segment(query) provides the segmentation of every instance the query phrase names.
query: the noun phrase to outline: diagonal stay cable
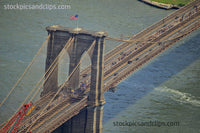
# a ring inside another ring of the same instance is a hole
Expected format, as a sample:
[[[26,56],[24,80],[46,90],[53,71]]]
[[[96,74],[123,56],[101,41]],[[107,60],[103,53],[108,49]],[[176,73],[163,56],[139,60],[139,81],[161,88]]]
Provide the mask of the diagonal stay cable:
[[[36,54],[33,59],[25,70],[24,72],[17,81],[12,88],[4,100],[1,102],[0,107],[2,106],[4,102],[5,102],[12,92],[16,87],[24,76],[31,66],[40,52],[41,52],[42,49],[47,42],[50,36],[51,35],[49,35],[46,40],[45,40],[43,44]]]
[[[12,88],[8,94],[1,103],[0,106],[1,107],[10,95],[12,92],[16,87],[22,79],[26,73],[30,68],[33,63],[38,55],[41,51],[42,49],[45,45],[49,39],[50,37],[50,35],[48,35],[48,36],[38,51],[35,55],[34,57],[27,67],[24,72],[17,81]],[[5,123],[9,121],[10,119],[0,125],[1,128]],[[17,111],[12,115],[13,116]]]
[[[37,87],[40,83],[40,85],[39,88],[38,88],[32,97],[29,101],[30,102],[34,99],[37,94],[42,87],[43,85],[49,77],[56,67],[56,65],[59,63],[55,61],[59,60],[57,59],[60,58],[65,54],[63,53],[67,52],[63,49],[68,49],[69,45],[70,47],[69,43],[70,45],[74,40],[74,38],[69,38],[69,39],[65,45],[62,50],[54,60],[51,64],[50,66],[43,76],[38,82],[29,94],[24,101],[25,104],[25,102],[30,96]],[[46,77],[44,81],[41,83],[41,82],[45,76],[45,74],[46,76]],[[22,103],[21,107],[23,105]],[[48,75],[46,75],[47,74],[48,72]]]
[[[52,99],[52,102],[57,95],[62,89],[63,87],[66,83],[71,77],[74,72],[76,71],[79,66],[81,62],[81,59],[79,62],[73,70],[66,80],[59,89]],[[89,52],[96,42],[96,41],[95,39],[90,47],[87,51],[88,52]],[[87,56],[85,55],[81,58],[83,59]],[[50,103],[44,108],[46,109],[49,105]],[[56,114],[60,111],[58,111],[53,114]],[[39,126],[38,124],[37,128]],[[52,115],[52,117],[53,117],[53,116]],[[38,119],[39,119],[39,118],[38,117]],[[42,121],[42,123],[43,123],[43,122]],[[40,125],[41,125],[41,124],[40,123]],[[35,128],[34,127],[34,129],[35,129]],[[29,130],[28,129],[28,131],[29,131]]]
[[[81,62],[81,59],[79,62],[70,74],[66,80],[60,87],[56,93],[49,102],[43,109],[37,119],[35,119],[27,130],[28,131],[30,131],[32,127],[37,121],[40,117],[41,119],[41,117],[44,113],[44,112],[46,109],[51,103],[54,99],[60,92],[64,86],[67,81],[71,78],[72,74],[76,71],[79,66]],[[89,51],[93,46],[96,42],[96,40],[94,40],[92,44],[87,51]],[[85,56],[82,57],[82,58],[83,59]]]
[[[55,62],[58,58],[61,53],[63,53],[63,52],[62,50],[59,54],[48,69],[40,80],[31,91],[29,94],[19,107],[13,115],[19,110],[22,105],[24,105],[24,104],[28,99],[37,87],[43,79],[47,73],[48,71],[49,73],[50,74],[48,74],[46,79],[49,77],[52,71],[50,72],[49,71],[50,69],[54,70],[56,65],[57,65],[58,61],[55,65]],[[41,88],[43,84],[46,80],[45,80],[37,90],[30,100],[29,101],[30,103],[33,99],[37,94]],[[68,42],[65,44],[64,48],[65,50],[67,45],[69,48],[68,44],[72,42],[73,40],[71,37]],[[5,124],[7,122],[4,122],[1,126]],[[54,65],[54,68],[51,67]]]
[[[44,77],[46,78],[45,79],[35,93],[29,101],[30,102],[34,99],[37,94],[42,87],[43,85],[49,77],[56,67],[56,65],[59,63],[55,61],[59,60],[58,59],[60,55],[60,58],[62,58],[62,57],[66,51],[64,50],[67,49],[68,49],[70,45],[74,40],[74,38],[70,38],[68,42],[66,44],[62,50],[56,58],[57,59],[54,59],[53,63],[51,65],[45,73],[41,79],[38,83],[37,85],[39,85],[39,84],[42,80]],[[48,73],[49,74],[45,77],[45,75]],[[35,89],[37,87],[36,85]],[[50,70],[52,71],[49,71]]]

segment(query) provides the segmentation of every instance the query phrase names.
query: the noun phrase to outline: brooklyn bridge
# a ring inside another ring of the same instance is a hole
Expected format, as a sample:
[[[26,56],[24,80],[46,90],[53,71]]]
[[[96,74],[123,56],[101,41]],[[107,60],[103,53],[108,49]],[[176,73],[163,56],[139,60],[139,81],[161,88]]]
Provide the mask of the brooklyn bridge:
[[[140,32],[134,35],[127,37],[118,37],[120,38],[109,37],[107,32],[103,31],[89,31],[82,28],[69,28],[58,25],[48,26],[46,29],[48,33],[48,37],[43,45],[47,44],[47,52],[45,69],[45,73],[38,88],[34,88],[38,93],[41,88],[40,99],[30,104],[30,110],[26,112],[26,116],[22,119],[17,115],[18,111],[0,127],[2,133],[14,130],[17,132],[54,132],[77,133],[102,133],[103,106],[105,105],[104,92],[115,87],[120,82],[132,73],[143,66],[146,63],[192,32],[200,27],[200,1],[196,0],[179,9]],[[70,58],[69,67],[69,74],[66,80],[60,85],[58,85],[58,65],[65,52],[67,52]],[[105,40],[111,40],[121,42],[117,47],[105,54]],[[85,57],[84,53],[88,53],[91,63],[92,64],[82,70],[80,68],[81,62]],[[29,99],[29,102],[25,101],[22,105],[31,102],[36,95],[32,95]],[[20,120],[19,124],[13,121]],[[0,104],[2,105],[6,99]]]

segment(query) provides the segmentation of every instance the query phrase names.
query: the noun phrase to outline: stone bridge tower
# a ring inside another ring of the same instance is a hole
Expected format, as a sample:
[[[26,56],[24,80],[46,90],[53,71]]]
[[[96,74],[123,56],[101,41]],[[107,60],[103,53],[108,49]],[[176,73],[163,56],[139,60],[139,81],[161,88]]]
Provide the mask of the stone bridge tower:
[[[69,55],[70,60],[69,71],[69,75],[80,61],[82,56],[84,52],[88,50],[95,40],[95,45],[91,48],[89,55],[91,60],[91,83],[90,92],[88,98],[88,107],[76,116],[65,123],[63,127],[55,130],[55,132],[80,133],[102,133],[102,120],[103,106],[105,102],[103,94],[103,90],[104,68],[104,56],[105,38],[107,35],[107,33],[103,32],[86,31],[86,30],[79,28],[72,29],[72,28],[63,27],[58,25],[54,25],[46,28],[50,37],[48,44],[47,53],[46,65],[45,70],[47,72],[49,68],[53,62],[59,54],[69,39],[70,37],[74,37],[75,41],[70,45],[67,51]],[[58,68],[59,58],[55,61],[58,62],[54,70],[51,74],[46,81],[44,85],[43,92],[41,93],[41,97],[50,92],[56,92],[58,89]],[[75,89],[79,88],[80,80],[80,64],[78,70],[77,69],[70,79],[69,87]]]

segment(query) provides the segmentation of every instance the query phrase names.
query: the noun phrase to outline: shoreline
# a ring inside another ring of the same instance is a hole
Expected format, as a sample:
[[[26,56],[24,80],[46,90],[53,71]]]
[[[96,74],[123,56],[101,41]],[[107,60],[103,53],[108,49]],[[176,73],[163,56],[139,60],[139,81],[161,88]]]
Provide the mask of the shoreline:
[[[151,1],[153,0],[138,0],[152,6],[157,7],[163,9],[169,10],[170,9],[179,9],[180,7],[176,5],[171,4],[167,4]]]

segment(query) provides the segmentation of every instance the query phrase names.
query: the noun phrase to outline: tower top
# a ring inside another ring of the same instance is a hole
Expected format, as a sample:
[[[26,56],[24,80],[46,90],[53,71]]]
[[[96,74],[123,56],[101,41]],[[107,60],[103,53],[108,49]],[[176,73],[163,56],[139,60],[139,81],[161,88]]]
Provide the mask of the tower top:
[[[46,27],[46,30],[49,32],[54,32],[52,31],[56,32],[54,31],[67,32],[73,34],[81,34],[90,35],[96,37],[104,37],[108,36],[108,33],[103,31],[97,31],[99,32],[94,31],[86,30],[82,28],[74,28],[64,27],[60,25],[54,25]]]

